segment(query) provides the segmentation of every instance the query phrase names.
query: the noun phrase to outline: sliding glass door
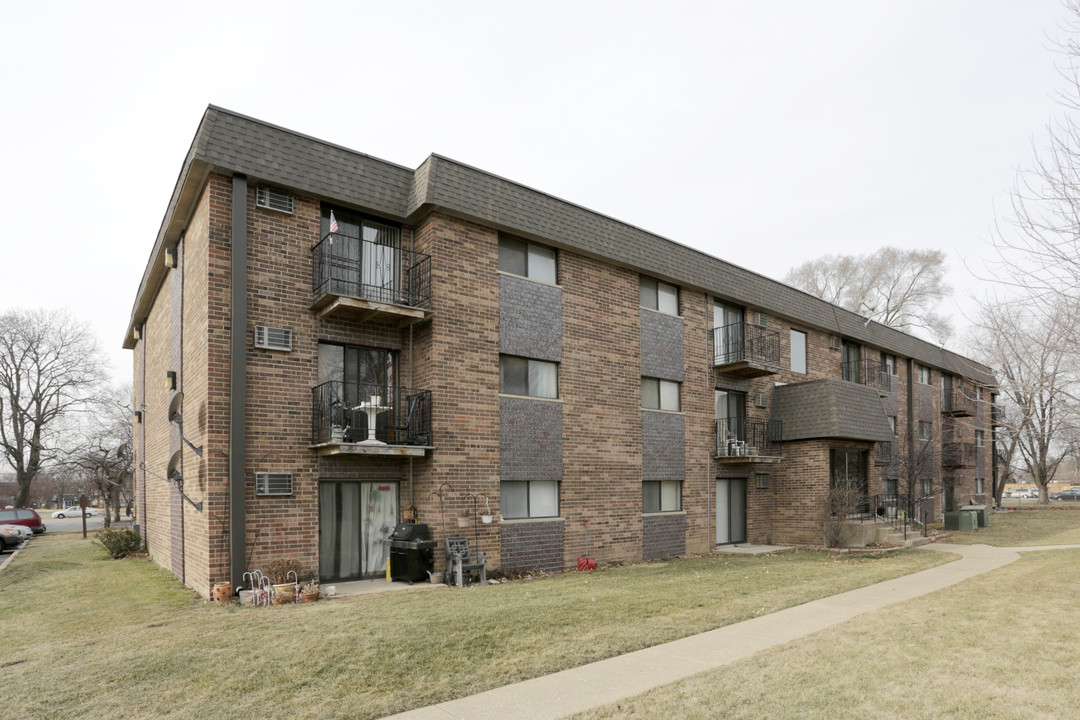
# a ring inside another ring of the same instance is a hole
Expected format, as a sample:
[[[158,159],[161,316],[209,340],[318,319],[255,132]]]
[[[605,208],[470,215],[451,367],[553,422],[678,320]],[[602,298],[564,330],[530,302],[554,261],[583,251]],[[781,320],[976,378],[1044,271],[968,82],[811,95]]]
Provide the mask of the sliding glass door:
[[[321,481],[319,488],[320,556],[320,580],[324,582],[351,580],[385,576],[389,550],[387,539],[398,520],[398,483],[393,481],[377,482],[339,481]]]
[[[746,479],[716,479],[716,545],[747,543],[746,502]]]

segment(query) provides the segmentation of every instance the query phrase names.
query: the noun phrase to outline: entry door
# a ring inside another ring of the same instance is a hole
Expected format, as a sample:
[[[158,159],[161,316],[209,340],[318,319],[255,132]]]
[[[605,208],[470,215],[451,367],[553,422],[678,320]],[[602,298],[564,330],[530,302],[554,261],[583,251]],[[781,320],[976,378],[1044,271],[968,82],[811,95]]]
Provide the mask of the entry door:
[[[714,306],[713,318],[714,332],[714,362],[718,365],[740,361],[744,359],[743,354],[744,341],[743,336],[743,308],[716,302]]]
[[[716,484],[716,545],[746,543],[746,479],[717,479]]]
[[[398,519],[398,482],[323,481],[320,485],[320,581],[341,581],[384,576],[389,555],[389,545],[386,541]]]

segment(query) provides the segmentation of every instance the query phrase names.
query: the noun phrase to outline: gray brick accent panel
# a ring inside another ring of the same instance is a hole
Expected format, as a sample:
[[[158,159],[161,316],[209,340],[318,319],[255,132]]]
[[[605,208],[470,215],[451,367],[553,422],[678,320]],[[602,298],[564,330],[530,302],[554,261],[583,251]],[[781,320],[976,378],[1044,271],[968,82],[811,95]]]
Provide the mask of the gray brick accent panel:
[[[641,375],[682,382],[684,378],[684,324],[682,318],[642,309],[640,313],[641,317]]]
[[[685,477],[685,418],[682,414],[642,411],[642,464],[643,480],[673,480],[682,481]]]
[[[917,400],[918,404],[917,415],[919,421],[927,421],[935,423],[935,428],[940,420],[934,411],[934,399],[938,391],[936,387],[922,384],[917,385]]]
[[[531,571],[556,572],[564,569],[564,524],[561,520],[550,521],[502,523],[500,527],[500,545],[501,569],[509,571]]]
[[[670,513],[668,514],[652,514],[643,516],[643,543],[642,556],[644,560],[659,559],[685,555],[686,521],[685,513]]]
[[[500,349],[502,353],[558,362],[562,360],[562,288],[512,276],[500,275]]]
[[[887,416],[897,416],[899,405],[899,378],[894,375],[891,379],[891,386],[889,394],[882,399],[884,409]]]
[[[522,398],[502,397],[500,401],[500,472],[502,481],[562,480],[562,403]]]

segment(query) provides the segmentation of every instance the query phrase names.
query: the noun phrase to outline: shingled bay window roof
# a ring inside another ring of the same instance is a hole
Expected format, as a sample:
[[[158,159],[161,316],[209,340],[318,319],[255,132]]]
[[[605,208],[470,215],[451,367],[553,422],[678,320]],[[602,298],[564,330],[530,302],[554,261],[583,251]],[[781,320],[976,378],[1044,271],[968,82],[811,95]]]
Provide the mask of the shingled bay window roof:
[[[771,405],[771,419],[783,421],[782,441],[830,438],[880,442],[895,441],[895,435],[886,414],[878,391],[871,387],[832,378],[775,387]]]

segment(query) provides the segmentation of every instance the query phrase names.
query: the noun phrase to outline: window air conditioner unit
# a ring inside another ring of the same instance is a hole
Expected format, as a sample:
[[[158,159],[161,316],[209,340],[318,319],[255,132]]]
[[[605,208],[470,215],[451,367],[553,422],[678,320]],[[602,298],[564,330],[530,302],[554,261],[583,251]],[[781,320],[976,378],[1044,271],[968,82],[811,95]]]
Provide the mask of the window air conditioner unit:
[[[293,194],[287,191],[262,185],[258,185],[257,190],[256,206],[289,214],[293,213],[294,205]]]
[[[759,312],[755,312],[755,323],[757,327],[764,328],[768,328],[768,318],[766,314]]]
[[[292,345],[292,331],[287,329],[274,328],[255,325],[255,347],[262,349],[284,351],[291,351]]]
[[[830,336],[830,346],[832,350],[841,350],[842,344],[841,338],[838,336]]]
[[[770,398],[768,394],[760,392],[756,394],[755,405],[760,408],[764,408],[769,406],[769,402]]]
[[[256,495],[263,496],[281,496],[293,494],[293,473],[273,473],[255,472],[256,482]]]

